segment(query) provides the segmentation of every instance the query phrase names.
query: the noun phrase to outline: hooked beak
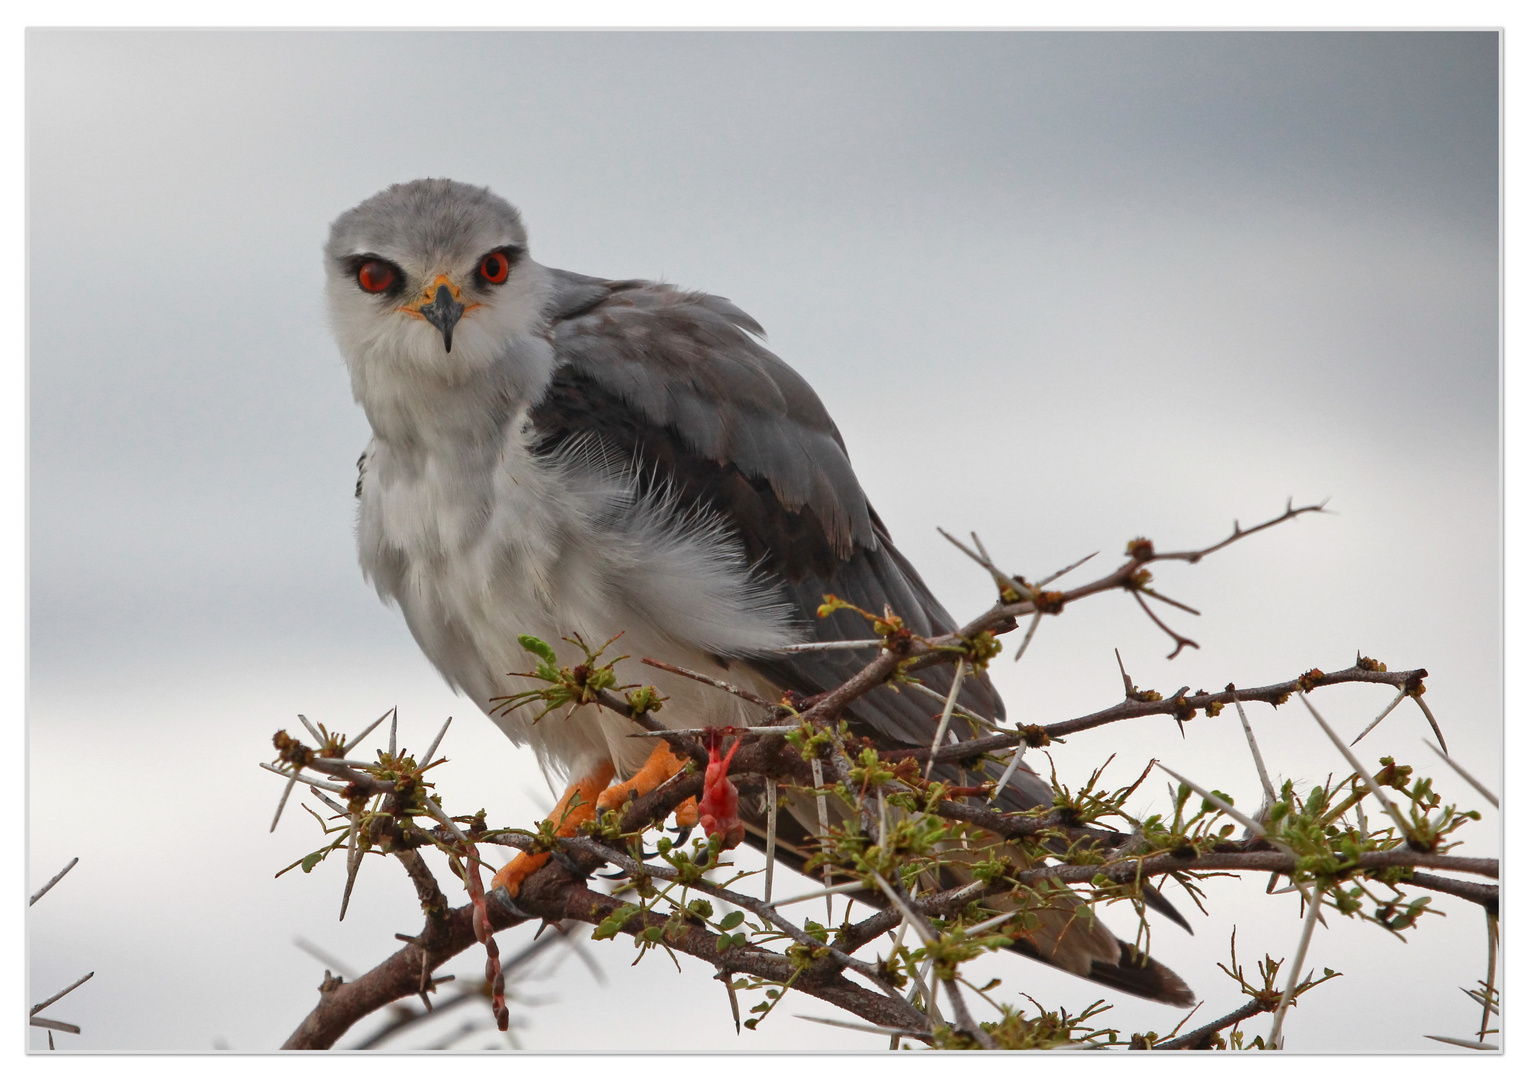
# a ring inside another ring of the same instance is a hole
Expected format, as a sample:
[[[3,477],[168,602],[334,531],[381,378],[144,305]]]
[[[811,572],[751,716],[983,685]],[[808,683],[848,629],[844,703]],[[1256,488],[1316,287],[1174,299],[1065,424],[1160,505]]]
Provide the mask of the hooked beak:
[[[447,276],[442,274],[426,290],[419,306],[407,306],[404,310],[423,318],[441,331],[445,352],[450,353],[454,328],[467,308],[459,300],[459,288],[453,284]]]

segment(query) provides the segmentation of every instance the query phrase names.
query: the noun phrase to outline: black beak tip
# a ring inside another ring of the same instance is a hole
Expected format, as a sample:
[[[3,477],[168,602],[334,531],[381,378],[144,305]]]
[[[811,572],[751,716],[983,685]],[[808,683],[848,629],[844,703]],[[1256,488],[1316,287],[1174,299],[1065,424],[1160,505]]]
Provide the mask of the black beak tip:
[[[442,285],[436,292],[432,302],[423,306],[419,310],[420,314],[441,332],[446,353],[451,351],[454,328],[466,308]]]

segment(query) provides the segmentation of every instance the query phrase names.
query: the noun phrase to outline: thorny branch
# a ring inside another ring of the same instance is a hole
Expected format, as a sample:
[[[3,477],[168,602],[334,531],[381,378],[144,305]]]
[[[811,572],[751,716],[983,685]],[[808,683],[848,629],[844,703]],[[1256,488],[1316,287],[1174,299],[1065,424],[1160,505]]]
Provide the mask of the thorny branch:
[[[978,1023],[961,991],[960,963],[1024,936],[1024,911],[1041,911],[1069,884],[1084,901],[1141,900],[1145,888],[1170,876],[1184,883],[1223,873],[1270,871],[1328,898],[1323,905],[1398,932],[1426,914],[1426,900],[1405,900],[1406,886],[1455,895],[1497,911],[1497,886],[1422,873],[1420,868],[1495,877],[1496,861],[1449,856],[1449,835],[1473,815],[1441,804],[1430,783],[1391,761],[1304,793],[1287,783],[1254,837],[1230,840],[1229,805],[1216,797],[1193,813],[1188,785],[1179,785],[1176,815],[1136,820],[1123,807],[1139,783],[1108,793],[1091,781],[1082,791],[1058,790],[1054,808],[1004,813],[984,804],[994,784],[956,789],[929,776],[933,761],[976,765],[1012,749],[1043,746],[1097,726],[1152,715],[1215,717],[1227,703],[1283,705],[1291,696],[1342,683],[1382,683],[1423,705],[1425,669],[1393,672],[1368,657],[1330,674],[1315,668],[1274,686],[1160,694],[1135,687],[1124,670],[1125,698],[1106,710],[1007,732],[954,706],[955,689],[942,702],[941,728],[956,712],[993,733],[950,745],[880,753],[854,740],[839,722],[853,701],[887,682],[916,686],[917,671],[948,662],[979,672],[1026,615],[1026,646],[1043,615],[1058,616],[1071,602],[1112,590],[1128,591],[1180,650],[1194,643],[1162,622],[1145,597],[1197,615],[1194,609],[1149,587],[1149,564],[1171,560],[1191,563],[1273,525],[1323,507],[1290,505],[1282,515],[1196,551],[1157,553],[1149,540],[1133,540],[1121,567],[1072,591],[1045,590],[1061,572],[1033,585],[996,567],[976,536],[976,552],[949,538],[991,573],[1000,595],[994,606],[953,633],[923,639],[904,630],[893,612],[868,617],[879,637],[854,646],[878,649],[857,674],[824,695],[777,704],[713,677],[647,658],[646,665],[693,678],[753,704],[767,728],[742,732],[731,772],[745,791],[789,790],[838,799],[852,810],[843,827],[821,829],[813,862],[824,879],[881,910],[833,929],[784,916],[789,900],[770,902],[709,879],[729,866],[714,840],[684,850],[662,837],[656,855],[644,851],[643,836],[700,791],[707,752],[693,732],[670,732],[655,716],[663,700],[652,687],[618,686],[612,663],[577,639],[585,663],[561,668],[550,645],[522,637],[547,688],[506,699],[507,706],[610,709],[698,765],[574,836],[488,829],[482,818],[446,818],[423,773],[439,763],[389,751],[372,764],[351,759],[341,738],[310,726],[317,750],[278,734],[281,774],[304,782],[344,820],[338,839],[303,861],[304,870],[349,843],[350,881],[367,853],[391,854],[403,861],[427,919],[424,930],[385,962],[354,981],[326,977],[320,1002],[287,1043],[288,1048],[327,1048],[358,1019],[394,1000],[433,992],[432,971],[451,958],[487,936],[534,917],[552,925],[592,923],[596,938],[629,937],[641,952],[660,949],[697,958],[715,969],[737,1011],[737,991],[767,989],[746,1026],[755,1027],[789,989],[836,1004],[878,1029],[939,1046],[1019,1047],[1114,1040],[1116,1033],[1060,1012],[1029,1021],[1005,1007],[1002,1021]],[[479,933],[473,931],[474,904],[451,909],[417,849],[439,846],[471,887],[481,842],[556,855],[526,880],[512,908],[497,894],[475,894]],[[997,858],[970,884],[915,897],[901,887],[943,866],[940,844],[991,845],[1000,838],[1026,853],[1028,867]],[[1217,1033],[1287,1002],[1317,983],[1274,989],[1271,959],[1260,991],[1236,973],[1248,1003],[1186,1036],[1145,1042],[1163,1050],[1216,1045]],[[1372,798],[1400,814],[1378,788],[1389,787],[1409,802],[1410,819],[1396,816],[1397,827],[1370,831],[1360,803]],[[592,890],[585,881],[602,866],[624,875],[623,899]],[[854,954],[892,933],[889,954],[870,961]],[[937,1012],[932,991],[941,988],[954,1016],[953,1027]],[[737,909],[719,917],[705,896]],[[889,803],[899,810],[895,835],[885,814]],[[922,948],[901,942],[907,924]],[[1375,901],[1375,915],[1361,913],[1364,898]]]

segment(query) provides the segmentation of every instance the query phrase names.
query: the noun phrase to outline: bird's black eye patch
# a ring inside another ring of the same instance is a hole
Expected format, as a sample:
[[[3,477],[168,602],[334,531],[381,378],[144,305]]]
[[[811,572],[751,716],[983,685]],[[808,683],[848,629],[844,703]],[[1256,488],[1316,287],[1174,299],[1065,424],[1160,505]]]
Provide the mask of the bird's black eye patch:
[[[358,287],[369,294],[393,297],[402,292],[406,281],[404,273],[395,263],[371,254],[360,254],[347,259],[347,265],[351,275]]]
[[[502,284],[523,252],[522,248],[512,245],[506,245],[486,253],[479,261],[473,274],[479,287]]]

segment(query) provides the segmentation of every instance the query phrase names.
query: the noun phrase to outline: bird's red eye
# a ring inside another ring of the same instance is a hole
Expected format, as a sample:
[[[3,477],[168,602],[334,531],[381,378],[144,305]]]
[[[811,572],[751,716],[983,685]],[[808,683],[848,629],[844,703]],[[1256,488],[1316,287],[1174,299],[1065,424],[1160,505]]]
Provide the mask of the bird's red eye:
[[[394,285],[397,275],[395,268],[386,262],[376,261],[368,261],[360,266],[357,272],[357,283],[365,291],[371,293],[383,293]]]
[[[487,281],[494,284],[501,284],[506,280],[509,272],[509,259],[501,252],[491,252],[482,259],[478,269],[481,276]]]

